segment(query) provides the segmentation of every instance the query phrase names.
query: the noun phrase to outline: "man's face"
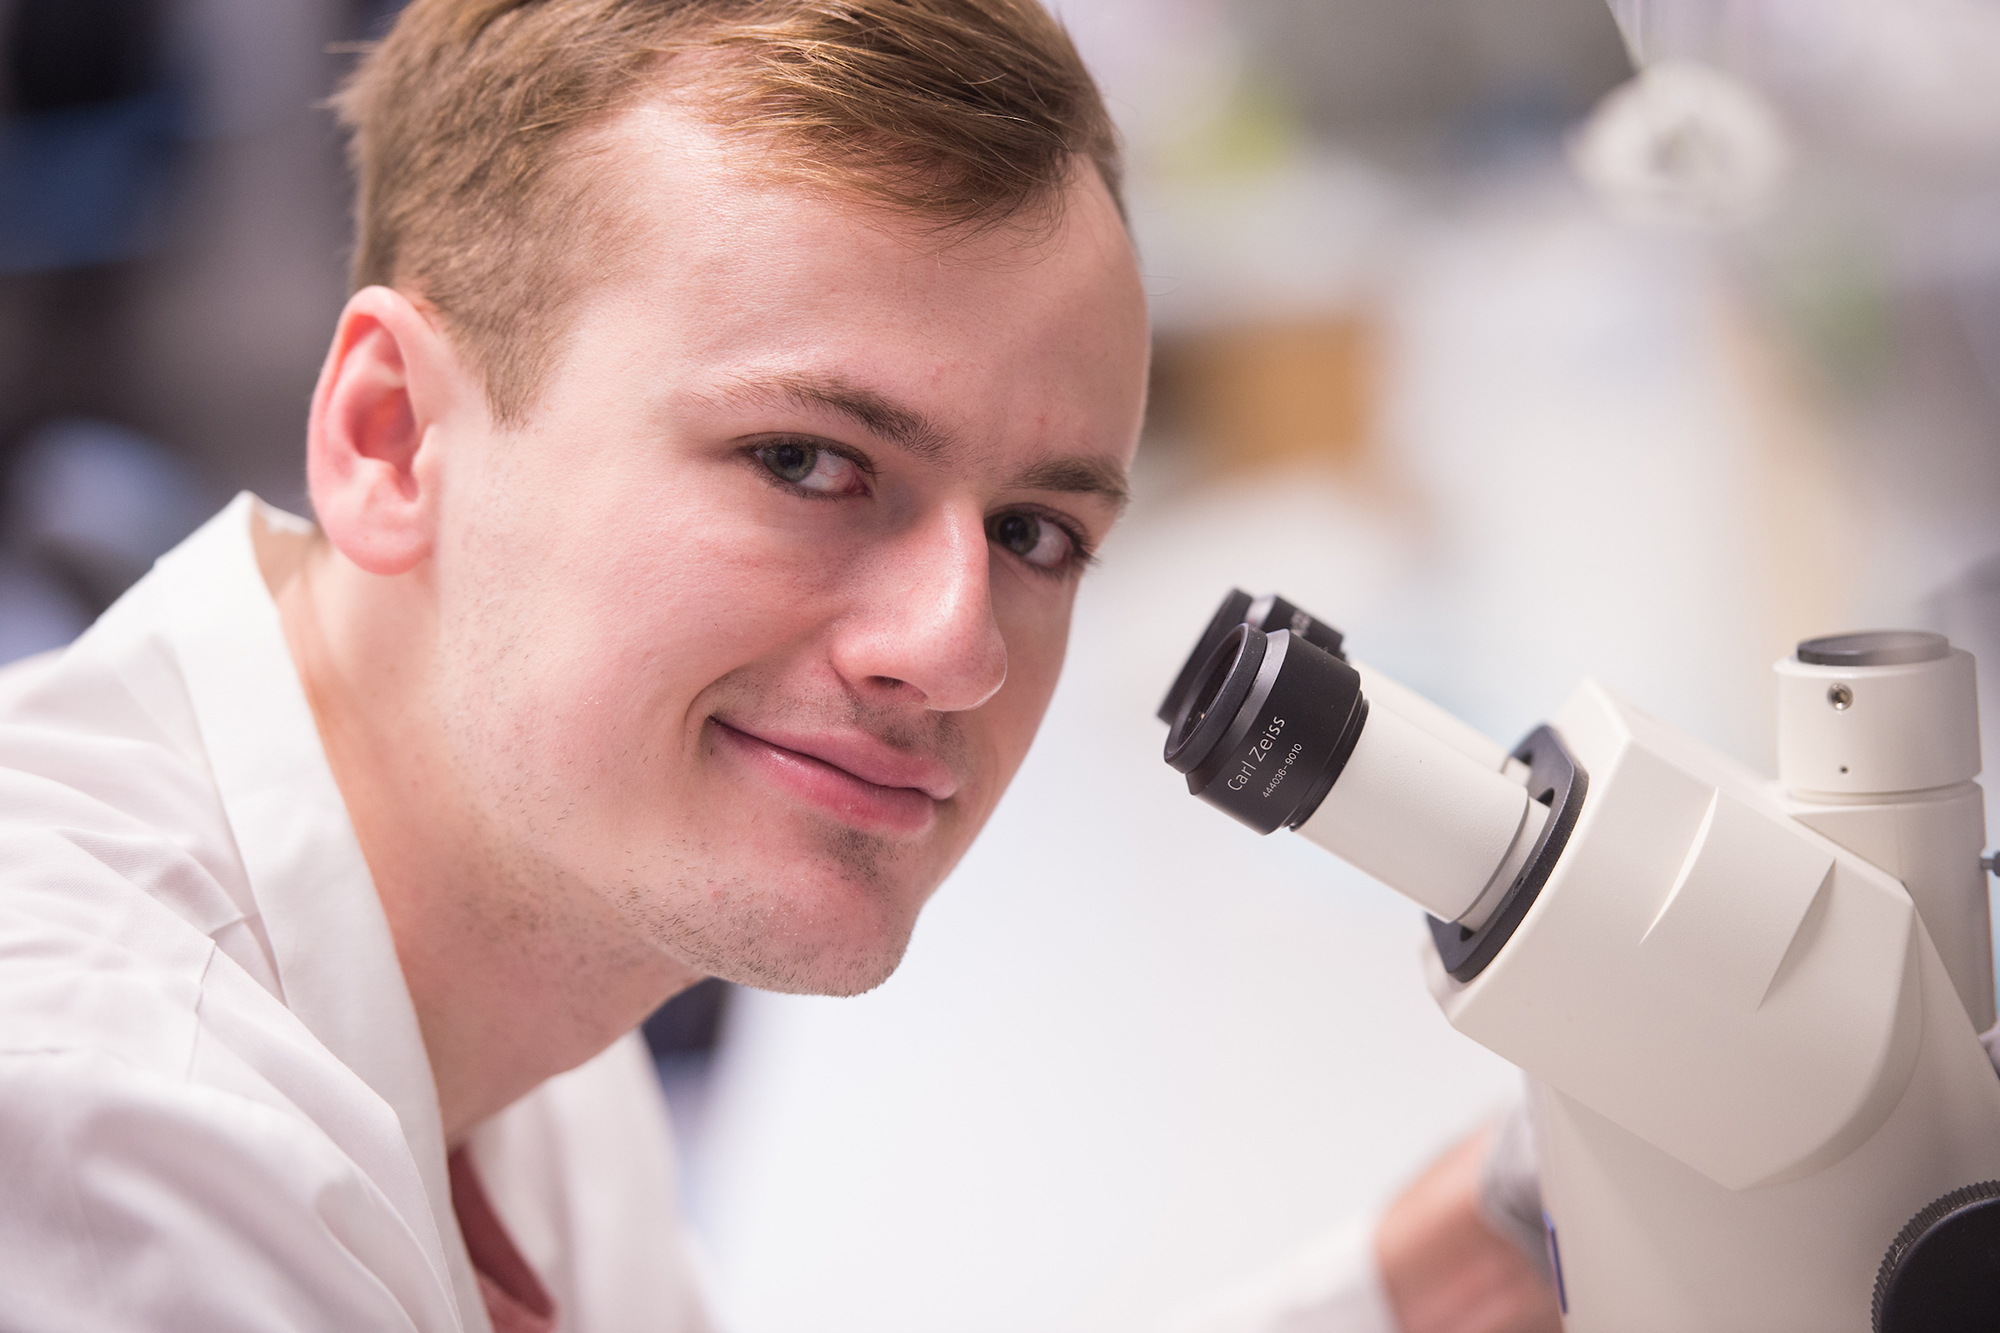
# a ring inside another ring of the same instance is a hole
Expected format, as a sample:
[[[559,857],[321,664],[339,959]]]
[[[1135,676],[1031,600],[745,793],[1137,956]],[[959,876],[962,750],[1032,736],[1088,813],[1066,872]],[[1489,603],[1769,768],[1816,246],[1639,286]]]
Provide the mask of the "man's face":
[[[1022,759],[1058,678],[1080,566],[1111,525],[1141,418],[1148,346],[1143,295],[1129,241],[1101,182],[1081,171],[1054,225],[951,239],[867,206],[738,174],[724,141],[666,105],[626,114],[607,135],[611,187],[643,225],[575,312],[573,330],[525,425],[501,432],[468,410],[435,424],[441,481],[434,579],[440,643],[433,689],[467,808],[521,912],[575,916],[585,894],[621,928],[701,970],[769,988],[850,994],[876,985],[895,968],[921,905],[971,842]]]

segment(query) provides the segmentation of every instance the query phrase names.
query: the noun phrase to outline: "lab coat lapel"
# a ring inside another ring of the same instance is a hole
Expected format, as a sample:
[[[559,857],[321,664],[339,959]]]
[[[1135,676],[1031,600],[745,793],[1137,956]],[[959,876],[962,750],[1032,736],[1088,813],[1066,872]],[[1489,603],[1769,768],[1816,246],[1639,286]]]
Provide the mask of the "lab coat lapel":
[[[285,1002],[326,1048],[384,1099],[398,1116],[416,1169],[416,1181],[375,1179],[411,1218],[440,1272],[449,1274],[462,1325],[471,1333],[490,1333],[486,1310],[453,1212],[437,1094],[422,1037],[379,899],[328,764],[257,556],[305,540],[312,526],[244,493],[160,563],[174,601],[167,620],[215,778],[272,948]]]

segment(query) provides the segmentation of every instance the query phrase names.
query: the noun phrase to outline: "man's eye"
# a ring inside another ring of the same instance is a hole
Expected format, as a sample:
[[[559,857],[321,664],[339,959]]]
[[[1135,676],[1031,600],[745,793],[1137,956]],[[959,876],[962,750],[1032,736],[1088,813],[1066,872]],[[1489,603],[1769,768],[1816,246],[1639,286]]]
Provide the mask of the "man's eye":
[[[762,446],[753,451],[756,458],[773,476],[790,485],[809,491],[831,494],[853,493],[862,489],[860,469],[852,460],[811,444],[793,441],[785,441]]]
[[[987,532],[990,540],[1035,567],[1059,572],[1075,562],[1077,554],[1076,544],[1068,532],[1057,523],[1027,513],[1011,512],[993,516],[987,523]]]

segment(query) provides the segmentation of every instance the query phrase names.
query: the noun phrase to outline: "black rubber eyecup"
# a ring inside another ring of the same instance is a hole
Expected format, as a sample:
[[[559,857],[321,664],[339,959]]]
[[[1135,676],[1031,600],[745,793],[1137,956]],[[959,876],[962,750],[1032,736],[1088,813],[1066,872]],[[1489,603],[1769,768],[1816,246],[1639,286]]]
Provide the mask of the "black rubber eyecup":
[[[1349,665],[1285,630],[1268,635],[1246,623],[1233,629],[1199,670],[1167,741],[1166,762],[1187,776],[1189,791],[1263,834],[1302,823],[1317,809],[1351,754],[1368,714],[1356,671]]]
[[[1174,725],[1194,686],[1197,673],[1208,663],[1222,642],[1234,627],[1245,622],[1253,601],[1249,593],[1233,588],[1226,596],[1197,641],[1156,713],[1160,721]]]
[[[1267,650],[1268,638],[1238,619],[1201,661],[1182,673],[1187,683],[1168,735],[1164,755],[1167,763],[1181,773],[1191,772],[1212,754],[1229,730],[1250,691]]]

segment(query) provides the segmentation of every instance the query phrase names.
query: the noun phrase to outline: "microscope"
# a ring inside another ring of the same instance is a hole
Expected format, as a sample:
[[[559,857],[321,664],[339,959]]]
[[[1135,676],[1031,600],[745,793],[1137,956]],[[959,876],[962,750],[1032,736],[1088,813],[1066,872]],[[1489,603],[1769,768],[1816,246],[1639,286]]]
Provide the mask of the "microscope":
[[[1415,901],[1428,912],[1427,981],[1452,1026],[1527,1072],[1552,1277],[1569,1333],[1933,1333],[2000,1328],[2000,1078],[1979,1037],[1995,1023],[1994,988],[1973,658],[1938,635],[1896,630],[1810,639],[1777,665],[1779,777],[1773,783],[1585,680],[1557,715],[1509,751],[1394,681],[1346,658],[1340,633],[1279,597],[1225,599],[1159,712],[1171,728],[1164,755],[1196,795],[1261,833],[1290,828]]]

